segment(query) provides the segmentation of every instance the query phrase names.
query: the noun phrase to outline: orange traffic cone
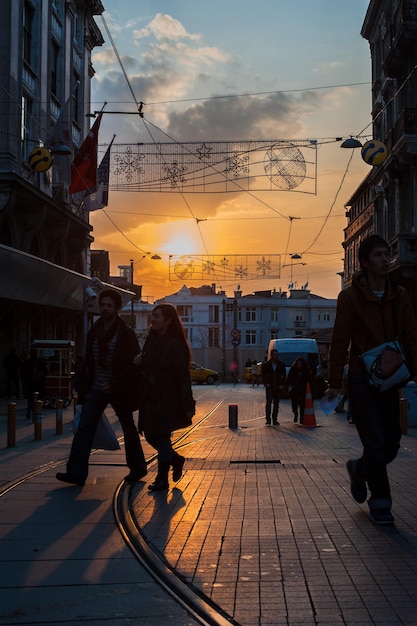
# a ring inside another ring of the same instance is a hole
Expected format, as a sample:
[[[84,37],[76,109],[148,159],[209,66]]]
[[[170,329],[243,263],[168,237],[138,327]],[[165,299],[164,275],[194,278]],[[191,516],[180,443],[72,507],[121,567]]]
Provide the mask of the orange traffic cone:
[[[304,415],[303,422],[302,426],[308,428],[320,426],[316,422],[314,411],[313,399],[312,398],[311,388],[308,382],[306,388],[306,393]]]

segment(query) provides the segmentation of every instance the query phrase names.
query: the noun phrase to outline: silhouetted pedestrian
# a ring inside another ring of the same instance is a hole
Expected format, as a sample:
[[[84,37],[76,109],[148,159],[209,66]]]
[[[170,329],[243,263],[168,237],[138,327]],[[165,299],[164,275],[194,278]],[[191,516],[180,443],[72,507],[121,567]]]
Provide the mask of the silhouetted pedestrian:
[[[184,329],[174,306],[162,303],[154,308],[151,319],[151,328],[141,355],[137,355],[134,362],[141,370],[139,414],[139,431],[144,433],[146,440],[158,451],[158,471],[155,481],[147,487],[151,491],[167,490],[169,486],[168,474],[171,465],[173,482],[177,482],[181,478],[185,458],[172,449],[171,435],[172,431],[189,426],[195,411],[195,402],[193,398],[189,367],[191,356]]]
[[[108,288],[99,293],[100,317],[88,332],[85,359],[78,383],[78,400],[82,407],[78,429],[74,436],[66,472],[55,474],[59,481],[83,486],[88,475],[88,462],[97,426],[103,412],[109,403],[112,406],[122,426],[124,437],[126,461],[130,471],[125,480],[129,483],[134,483],[147,474],[146,463],[132,412],[138,408],[137,375],[133,360],[140,348],[134,331],[120,318],[119,314],[122,304],[120,293],[114,289]]]

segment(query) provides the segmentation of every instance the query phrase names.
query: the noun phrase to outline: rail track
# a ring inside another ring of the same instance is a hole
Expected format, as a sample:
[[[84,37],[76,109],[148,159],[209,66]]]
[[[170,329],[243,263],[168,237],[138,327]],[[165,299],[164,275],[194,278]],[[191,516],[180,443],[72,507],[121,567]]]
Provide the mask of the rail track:
[[[124,540],[137,560],[160,585],[167,592],[180,603],[197,622],[204,626],[224,626],[237,623],[218,606],[194,586],[187,583],[157,554],[153,550],[142,531],[133,511],[132,496],[133,485],[129,485],[123,480],[117,487],[113,496],[113,509],[116,525]],[[190,444],[190,439],[209,418],[213,413],[227,401],[230,389],[208,410],[204,414],[199,416],[189,428],[181,432],[173,441],[173,445],[177,449]],[[0,488],[0,498],[32,479],[65,463],[66,459],[60,458],[39,466],[30,471],[18,476]],[[147,467],[157,462],[157,454],[150,454],[147,459]],[[199,400],[203,399],[207,392],[199,393]],[[118,439],[123,445],[123,436]],[[186,438],[187,444],[182,443]]]

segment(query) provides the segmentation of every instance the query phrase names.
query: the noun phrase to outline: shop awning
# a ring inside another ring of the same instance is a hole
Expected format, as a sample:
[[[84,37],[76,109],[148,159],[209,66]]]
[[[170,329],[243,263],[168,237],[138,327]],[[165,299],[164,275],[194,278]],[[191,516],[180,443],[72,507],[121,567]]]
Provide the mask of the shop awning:
[[[124,307],[131,300],[134,293],[94,279],[57,265],[19,250],[0,244],[0,298],[60,308],[83,311],[85,288],[90,287],[98,294],[102,288],[110,287],[118,291],[121,295]],[[98,305],[94,300],[89,302],[88,311],[99,314]]]

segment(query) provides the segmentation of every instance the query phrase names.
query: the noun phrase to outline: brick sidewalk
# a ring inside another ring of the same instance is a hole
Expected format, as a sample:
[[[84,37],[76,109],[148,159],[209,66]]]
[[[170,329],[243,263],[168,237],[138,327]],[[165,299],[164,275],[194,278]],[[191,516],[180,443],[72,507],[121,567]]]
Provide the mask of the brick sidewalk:
[[[318,624],[417,624],[417,517],[415,479],[417,468],[417,441],[415,428],[403,437],[400,454],[390,468],[396,528],[374,527],[367,517],[367,505],[358,505],[350,496],[345,460],[360,453],[360,445],[355,429],[342,414],[325,417],[314,403],[318,428],[304,429],[293,423],[288,401],[282,401],[278,427],[264,426],[264,389],[243,385],[195,386],[199,417],[224,401],[182,445],[187,459],[183,478],[166,493],[149,494],[144,482],[134,487],[134,512],[147,539],[181,576],[201,590],[243,626]],[[123,452],[95,453],[86,487],[80,489],[58,484],[51,470],[13,494],[10,502],[0,498],[3,575],[0,602],[0,624],[22,622],[37,615],[37,624],[59,623],[55,602],[65,607],[67,620],[82,614],[96,624],[142,623],[147,624],[174,623],[178,626],[195,623],[141,571],[115,531],[111,513],[111,495],[126,471]],[[18,411],[18,443],[14,449],[0,448],[0,484],[49,460],[66,459],[71,441],[71,411],[65,410],[63,436],[55,435],[53,413],[44,417],[42,442],[33,441],[33,428]],[[238,429],[228,429],[228,404],[238,404]],[[3,619],[6,611],[16,599],[16,607],[25,607],[25,616]],[[0,404],[0,435],[5,446],[5,417]],[[154,467],[145,481],[154,478]]]
[[[367,517],[367,505],[359,505],[351,498],[345,465],[348,458],[359,454],[360,448],[355,428],[341,415],[324,416],[316,407],[316,420],[322,427],[307,429],[293,423],[288,401],[281,402],[280,427],[264,426],[264,390],[241,385],[232,390],[227,400],[238,405],[238,430],[228,429],[227,404],[220,407],[189,441],[183,452],[187,457],[184,476],[168,496],[158,494],[150,498],[144,489],[138,489],[134,503],[135,514],[146,537],[180,575],[200,589],[243,626],[290,624],[417,624],[417,515],[414,478],[417,467],[417,442],[414,436],[404,436],[402,450],[390,469],[396,520],[396,529],[374,527]]]

